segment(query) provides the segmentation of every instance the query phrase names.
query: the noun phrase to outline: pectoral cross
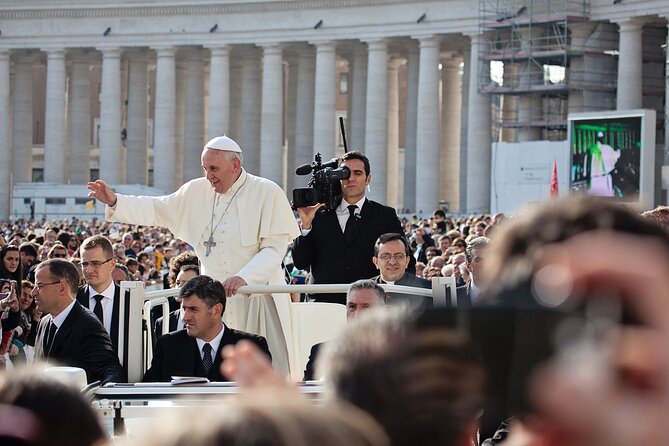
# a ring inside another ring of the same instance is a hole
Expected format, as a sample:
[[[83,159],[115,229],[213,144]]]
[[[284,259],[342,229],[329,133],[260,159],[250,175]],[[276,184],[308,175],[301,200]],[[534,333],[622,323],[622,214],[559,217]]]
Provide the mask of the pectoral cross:
[[[208,257],[211,251],[211,248],[216,246],[216,244],[213,239],[213,234],[210,234],[210,236],[207,241],[206,241],[203,243],[206,248],[205,256],[207,256]]]

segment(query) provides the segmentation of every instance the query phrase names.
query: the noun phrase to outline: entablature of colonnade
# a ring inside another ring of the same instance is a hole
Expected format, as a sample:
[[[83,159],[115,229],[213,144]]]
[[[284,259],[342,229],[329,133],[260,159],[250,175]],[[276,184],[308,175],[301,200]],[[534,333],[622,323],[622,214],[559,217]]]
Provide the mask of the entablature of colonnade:
[[[608,21],[615,22],[635,17],[640,17],[648,15],[652,15],[665,16],[669,15],[669,3],[665,0],[625,0],[614,2],[611,0],[591,0],[591,4],[590,21]]]
[[[28,1],[4,0],[0,5],[0,48],[70,48],[79,46],[83,42],[95,48],[112,44],[118,47],[153,46],[162,44],[211,46],[224,44],[309,42],[327,40],[365,39],[389,37],[442,34],[473,33],[478,29],[478,9],[471,7],[471,0],[377,0],[259,1],[252,2],[230,1],[177,1],[168,6],[159,6],[155,2],[68,0],[38,0]]]

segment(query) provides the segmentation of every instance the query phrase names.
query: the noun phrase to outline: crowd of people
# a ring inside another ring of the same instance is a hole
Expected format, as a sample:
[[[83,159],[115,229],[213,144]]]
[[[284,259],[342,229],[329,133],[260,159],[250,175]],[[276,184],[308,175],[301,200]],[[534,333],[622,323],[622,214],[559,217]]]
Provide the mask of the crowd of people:
[[[169,381],[178,375],[214,381],[232,380],[251,392],[224,410],[196,411],[197,436],[193,436],[193,423],[171,422],[168,435],[141,439],[137,444],[235,444],[488,445],[607,445],[666,444],[669,432],[662,420],[669,414],[669,356],[664,349],[669,333],[669,297],[666,271],[669,264],[668,208],[662,207],[640,214],[610,202],[576,196],[553,200],[508,219],[503,214],[453,217],[440,210],[425,218],[397,215],[393,209],[364,197],[373,174],[367,157],[359,152],[348,152],[339,162],[351,175],[341,182],[342,200],[335,208],[319,204],[298,209],[295,216],[275,185],[242,169],[242,149],[227,136],[211,139],[201,154],[206,177],[189,182],[172,195],[161,197],[129,197],[114,193],[102,180],[89,184],[91,195],[106,204],[106,221],[18,221],[3,223],[0,236],[0,279],[3,362],[9,370],[23,363],[56,362],[83,368],[89,382],[124,382],[128,377],[118,359],[119,282],[138,279],[153,287],[180,287],[169,314],[152,314],[154,356],[144,381]],[[348,323],[340,337],[313,346],[303,379],[323,381],[327,404],[313,409],[286,380],[291,341],[285,337],[285,294],[238,299],[237,292],[244,285],[296,282],[302,275],[313,284],[350,283],[347,294],[305,295],[299,299],[345,304]],[[53,427],[36,394],[50,399],[65,389],[29,372],[8,372],[0,381],[0,436],[25,444],[62,444],[43,433]],[[458,296],[448,309],[435,309],[431,297],[384,291],[387,284],[429,289],[437,276],[453,276]],[[89,423],[79,445],[106,441],[95,417],[77,416],[73,420]],[[236,325],[228,323],[226,308],[236,305],[249,317]],[[22,430],[2,423],[23,415],[36,427]],[[73,410],[91,411],[85,400],[70,389]],[[569,342],[553,343],[556,333]]]

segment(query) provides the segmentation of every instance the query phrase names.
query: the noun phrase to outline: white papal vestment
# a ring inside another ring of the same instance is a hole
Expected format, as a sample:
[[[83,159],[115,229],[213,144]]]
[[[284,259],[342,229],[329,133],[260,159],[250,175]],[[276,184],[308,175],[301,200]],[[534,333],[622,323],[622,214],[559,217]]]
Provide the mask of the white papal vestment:
[[[225,194],[215,192],[206,178],[190,180],[171,195],[154,197],[117,195],[118,199],[115,208],[106,207],[106,220],[141,225],[166,227],[177,237],[192,245],[201,263],[202,273],[221,281],[233,276],[240,276],[250,285],[285,284],[281,263],[288,244],[301,233],[284,192],[279,186],[269,180],[249,174],[243,170],[240,177]],[[266,336],[272,354],[274,367],[287,375],[293,354],[290,339],[290,298],[288,294],[275,294],[271,296],[235,297],[228,299],[224,319],[230,327]],[[207,257],[205,244],[213,228],[213,238],[216,244]],[[214,215],[212,220],[212,208],[215,204]]]

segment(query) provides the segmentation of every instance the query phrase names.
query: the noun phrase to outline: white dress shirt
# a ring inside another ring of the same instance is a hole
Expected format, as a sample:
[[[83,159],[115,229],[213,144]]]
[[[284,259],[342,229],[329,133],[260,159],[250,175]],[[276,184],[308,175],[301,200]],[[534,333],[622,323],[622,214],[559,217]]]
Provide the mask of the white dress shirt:
[[[112,319],[115,289],[115,285],[113,280],[106,289],[99,293],[90,286],[88,286],[89,294],[89,308],[92,312],[95,307],[96,301],[93,297],[99,294],[105,297],[101,301],[103,312],[103,324],[107,333],[111,335]]]
[[[211,348],[212,356],[212,363],[216,363],[216,355],[224,333],[225,329],[225,324],[223,324],[222,328],[218,335],[211,340],[212,341],[207,342],[200,338],[196,338],[196,340],[198,347],[201,359],[205,358],[203,352],[203,347],[206,343],[210,344]]]

